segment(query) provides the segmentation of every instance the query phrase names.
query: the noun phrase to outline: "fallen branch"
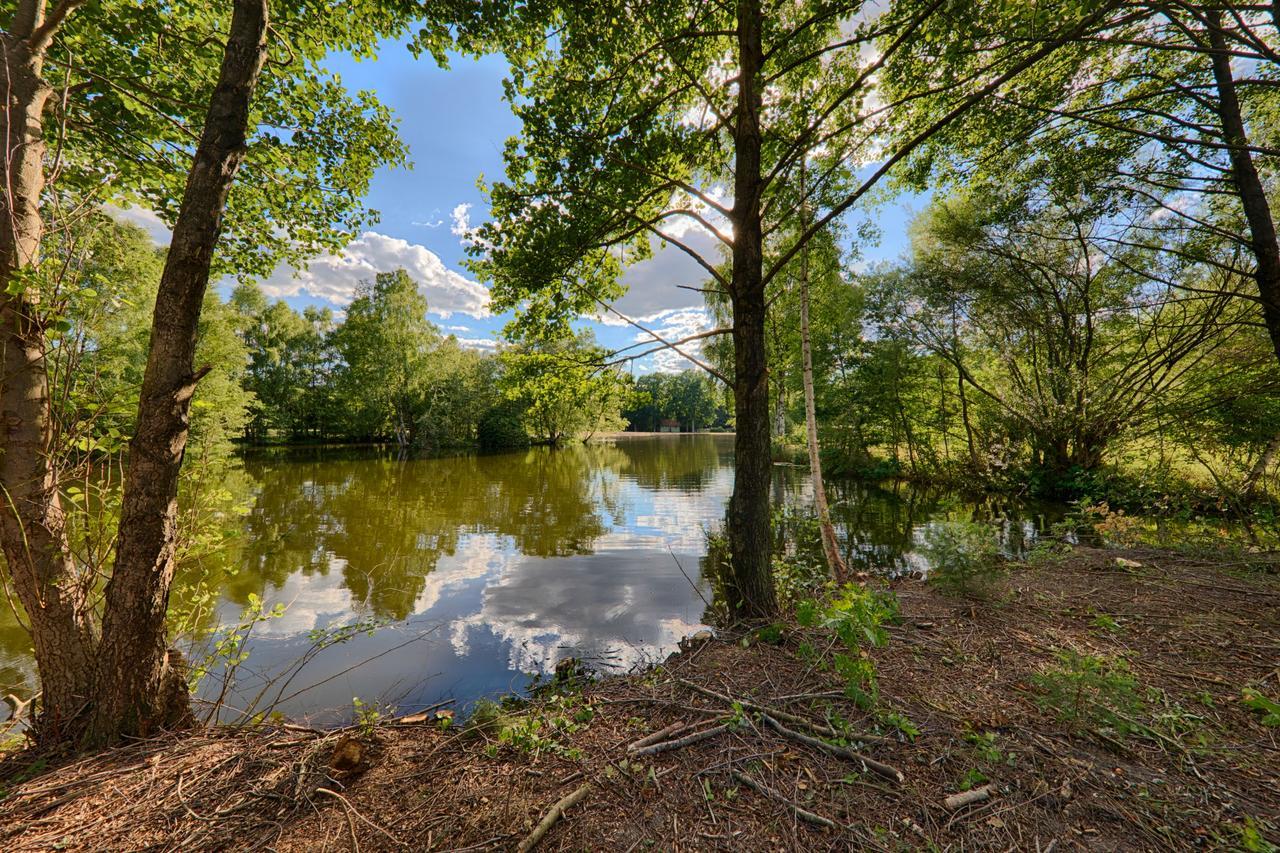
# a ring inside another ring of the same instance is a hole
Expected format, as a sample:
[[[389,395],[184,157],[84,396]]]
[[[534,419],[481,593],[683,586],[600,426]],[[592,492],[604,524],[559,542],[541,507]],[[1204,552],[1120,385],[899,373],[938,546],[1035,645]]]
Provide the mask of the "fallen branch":
[[[858,733],[850,734],[839,733],[831,727],[781,709],[759,704],[745,699],[737,699],[677,677],[676,681],[686,687],[709,698],[713,698],[730,706],[739,705],[745,709],[769,715],[779,720],[784,720],[793,724],[802,726],[827,737],[843,737],[865,743],[894,743],[893,739],[881,736]]]
[[[519,845],[517,849],[518,853],[526,853],[534,848],[543,838],[557,821],[563,816],[564,812],[584,799],[593,786],[592,782],[588,781],[555,803],[548,811],[537,826]]]
[[[762,795],[768,798],[781,802],[793,810],[796,816],[810,823],[827,828],[836,828],[837,826],[832,820],[812,812],[808,811],[783,795],[767,787],[748,776],[737,771],[731,771],[732,778]]]
[[[680,722],[676,722],[664,728],[654,732],[628,745],[627,752],[635,751],[634,750],[668,738],[678,732],[696,724],[688,724]]]
[[[788,729],[768,714],[763,714],[762,718],[764,722],[780,734],[793,740],[836,756],[859,762],[869,769],[890,780],[900,784],[905,781],[904,775],[896,768],[870,758],[848,747],[834,745],[822,740]]]
[[[944,799],[943,806],[948,811],[955,811],[966,806],[989,799],[995,786],[990,783],[973,789],[951,795]]]
[[[682,737],[650,744],[630,751],[632,755],[641,755],[654,754],[680,748],[718,735],[730,729],[728,724],[723,724]]]

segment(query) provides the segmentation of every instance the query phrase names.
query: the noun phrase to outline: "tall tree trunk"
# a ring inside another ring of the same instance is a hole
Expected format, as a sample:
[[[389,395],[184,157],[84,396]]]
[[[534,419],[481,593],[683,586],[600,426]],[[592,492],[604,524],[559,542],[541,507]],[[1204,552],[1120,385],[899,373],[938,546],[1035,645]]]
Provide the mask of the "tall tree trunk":
[[[94,709],[88,736],[91,742],[108,743],[127,735],[143,735],[157,727],[182,723],[190,717],[184,667],[176,653],[168,652],[165,619],[174,566],[177,485],[188,434],[190,402],[197,383],[208,369],[193,370],[197,328],[214,252],[221,230],[227,196],[245,152],[250,103],[266,56],[267,0],[235,0],[220,72],[186,186],[157,295],[150,344],[124,490],[115,567],[107,586]]]
[[[1208,12],[1208,36],[1212,53],[1212,66],[1218,94],[1217,109],[1226,142],[1232,146],[1229,153],[1232,179],[1240,199],[1251,236],[1251,248],[1255,257],[1255,275],[1265,323],[1278,359],[1280,359],[1280,244],[1264,186],[1248,149],[1248,139],[1231,67],[1231,58],[1221,26],[1221,14],[1217,11]]]
[[[838,543],[832,522],[823,479],[816,422],[816,412],[810,332],[809,273],[809,252],[807,244],[801,252],[801,270],[800,279],[802,367],[808,452],[815,506],[818,516],[823,550],[830,570],[838,582],[843,583],[848,579],[848,569],[839,551]],[[803,175],[802,171],[802,195],[803,191]]]
[[[763,275],[763,240],[760,204],[761,185],[760,70],[763,61],[760,1],[740,0],[737,4],[737,37],[739,66],[737,115],[734,136],[735,154],[734,203],[731,215],[734,227],[730,296],[733,318],[735,419],[735,481],[729,509],[730,581],[728,606],[737,617],[765,619],[776,612],[777,604],[771,569],[770,509],[769,492],[772,465],[769,414],[769,389],[765,330],[766,302]]]
[[[59,494],[50,393],[45,358],[46,342],[36,279],[44,228],[40,207],[45,178],[43,162],[45,151],[43,113],[52,91],[42,76],[45,51],[59,25],[79,3],[62,2],[47,18],[44,0],[24,0],[17,4],[10,30],[0,35],[6,98],[0,114],[0,137],[4,143],[4,191],[0,196],[0,345],[3,349],[3,375],[0,387],[0,540],[17,595],[29,619],[37,667],[41,675],[42,699],[35,731],[42,741],[56,741],[90,701],[93,675],[93,631],[89,612],[87,581],[79,576],[70,552]]]

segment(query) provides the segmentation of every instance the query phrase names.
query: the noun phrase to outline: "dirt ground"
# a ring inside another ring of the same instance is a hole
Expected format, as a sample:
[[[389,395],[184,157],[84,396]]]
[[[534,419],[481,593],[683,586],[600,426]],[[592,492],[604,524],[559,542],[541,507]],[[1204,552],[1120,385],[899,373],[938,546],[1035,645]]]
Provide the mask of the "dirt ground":
[[[546,693],[518,710],[488,714],[475,726],[444,728],[435,720],[322,733],[274,727],[247,731],[214,730],[147,741],[70,763],[21,751],[0,761],[0,850],[515,850],[562,798],[576,794],[540,840],[539,850],[1182,850],[1270,850],[1280,842],[1280,717],[1269,719],[1266,701],[1280,701],[1280,576],[1266,570],[1262,557],[1211,562],[1167,552],[1079,549],[1052,562],[1013,570],[993,600],[983,603],[942,597],[916,579],[893,584],[902,612],[886,646],[869,651],[878,671],[879,701],[868,711],[848,699],[833,665],[837,645],[828,631],[795,628],[696,640],[655,670]],[[647,753],[628,748],[665,729],[659,748]],[[949,795],[975,791],[971,804],[947,803]]]

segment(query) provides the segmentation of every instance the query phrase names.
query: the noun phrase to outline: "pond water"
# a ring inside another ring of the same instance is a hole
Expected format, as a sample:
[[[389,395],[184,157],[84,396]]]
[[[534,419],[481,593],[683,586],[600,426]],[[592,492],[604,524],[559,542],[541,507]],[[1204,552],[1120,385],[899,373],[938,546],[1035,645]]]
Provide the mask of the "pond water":
[[[711,589],[701,575],[707,530],[720,527],[732,485],[732,435],[632,436],[554,451],[544,448],[501,454],[401,460],[375,451],[303,451],[248,457],[243,468],[253,504],[232,551],[230,571],[216,573],[208,624],[235,625],[255,597],[283,614],[255,622],[244,647],[249,654],[226,693],[215,676],[200,688],[205,700],[222,696],[225,719],[241,708],[271,706],[290,718],[326,725],[350,718],[354,699],[393,706],[402,714],[452,698],[463,711],[473,700],[525,689],[531,674],[550,674],[557,662],[572,655],[600,671],[624,671],[662,658],[703,625]],[[944,516],[995,520],[1003,549],[1016,556],[1057,516],[1052,509],[976,504],[946,494],[836,482],[831,485],[833,511],[848,559],[857,569],[892,574],[928,570],[918,549],[925,526]],[[0,616],[0,692],[29,693],[35,685],[27,639],[10,615]],[[805,469],[776,466],[775,501],[804,506],[812,498]]]

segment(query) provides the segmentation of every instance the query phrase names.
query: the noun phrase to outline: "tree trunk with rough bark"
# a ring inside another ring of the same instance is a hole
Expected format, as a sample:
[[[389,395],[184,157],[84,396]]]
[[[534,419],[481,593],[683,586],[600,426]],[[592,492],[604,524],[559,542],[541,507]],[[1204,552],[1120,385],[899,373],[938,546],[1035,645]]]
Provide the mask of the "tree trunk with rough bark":
[[[1218,94],[1217,110],[1225,141],[1232,146],[1229,153],[1232,180],[1238,193],[1250,232],[1250,245],[1255,258],[1255,277],[1265,322],[1276,355],[1280,360],[1280,244],[1265,188],[1247,147],[1249,143],[1231,67],[1231,57],[1222,28],[1220,11],[1208,12],[1208,37],[1212,54],[1212,66]]]
[[[737,115],[734,133],[735,147],[732,270],[730,293],[733,320],[735,420],[735,481],[729,509],[730,580],[728,606],[740,618],[768,618],[776,612],[777,604],[771,568],[770,505],[769,494],[772,466],[765,318],[767,308],[763,278],[763,240],[760,203],[761,188],[760,71],[763,60],[760,0],[739,0],[737,7],[737,37],[739,66]]]
[[[3,377],[0,388],[0,541],[16,593],[29,619],[36,662],[41,675],[42,699],[34,731],[44,741],[58,740],[91,699],[94,668],[92,623],[87,582],[77,571],[70,552],[59,494],[44,326],[37,281],[44,228],[40,207],[44,183],[44,110],[53,90],[42,77],[45,52],[60,23],[79,3],[63,3],[47,18],[44,0],[24,0],[18,4],[9,30],[0,35],[6,97],[0,116],[0,137],[4,144],[4,193],[0,194],[0,345],[3,349]]]
[[[191,167],[157,296],[149,351],[125,482],[115,566],[107,586],[93,714],[87,739],[104,744],[189,720],[190,712],[181,657],[167,649],[166,613],[174,566],[178,480],[188,435],[190,402],[197,383],[209,369],[194,370],[197,328],[228,194],[245,153],[250,103],[267,53],[268,0],[236,0],[219,76]]]

